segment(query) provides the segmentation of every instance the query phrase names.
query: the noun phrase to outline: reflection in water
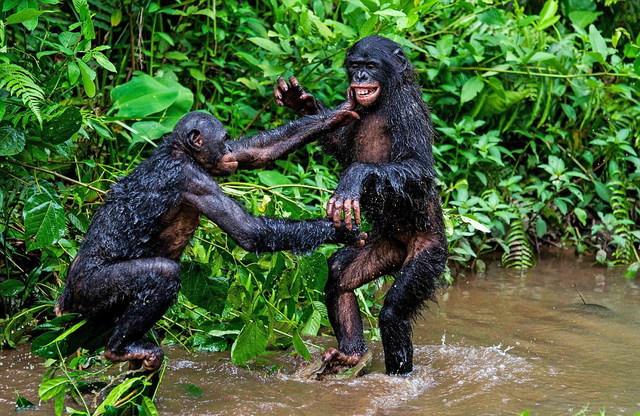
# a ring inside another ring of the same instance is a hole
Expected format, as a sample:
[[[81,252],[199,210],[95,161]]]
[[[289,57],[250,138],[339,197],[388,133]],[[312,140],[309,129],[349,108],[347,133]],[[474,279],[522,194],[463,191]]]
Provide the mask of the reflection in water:
[[[529,409],[535,414],[573,414],[589,404],[592,413],[605,408],[608,415],[634,414],[640,411],[640,384],[637,379],[640,366],[640,290],[637,283],[624,280],[621,270],[610,270],[582,265],[572,258],[565,260],[544,260],[533,270],[522,273],[503,270],[494,265],[483,275],[462,277],[441,297],[440,306],[432,306],[416,326],[414,336],[416,369],[409,378],[385,376],[380,343],[372,343],[374,362],[371,373],[356,380],[319,382],[307,380],[294,374],[300,360],[281,351],[270,354],[269,361],[275,370],[271,373],[235,367],[224,353],[189,353],[178,347],[168,347],[169,365],[157,402],[161,414],[174,415],[419,415],[467,415],[514,414]],[[13,387],[35,403],[38,383],[43,369],[22,352],[0,352],[0,415],[14,406]],[[332,336],[312,340],[324,348],[335,344]],[[586,303],[599,306],[585,306],[577,292],[583,296]]]

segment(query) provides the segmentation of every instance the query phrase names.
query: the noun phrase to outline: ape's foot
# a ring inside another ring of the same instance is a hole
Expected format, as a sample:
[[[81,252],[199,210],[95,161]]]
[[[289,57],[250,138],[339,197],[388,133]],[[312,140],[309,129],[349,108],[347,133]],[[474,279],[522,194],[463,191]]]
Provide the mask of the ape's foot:
[[[322,361],[328,364],[335,365],[339,365],[351,367],[354,366],[362,359],[363,355],[361,354],[354,354],[348,355],[335,348],[331,347],[322,355]]]
[[[107,360],[114,362],[118,362],[129,361],[129,370],[135,370],[142,367],[147,371],[153,371],[160,367],[164,358],[164,354],[161,347],[146,343],[142,344],[133,344],[124,348],[124,352],[116,352],[109,349],[105,349],[104,355]]]

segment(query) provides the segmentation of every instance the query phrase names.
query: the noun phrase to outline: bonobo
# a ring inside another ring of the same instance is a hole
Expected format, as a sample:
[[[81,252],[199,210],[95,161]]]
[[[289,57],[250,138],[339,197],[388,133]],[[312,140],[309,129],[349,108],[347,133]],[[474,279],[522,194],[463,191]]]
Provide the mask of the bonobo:
[[[322,356],[325,361],[335,366],[356,364],[367,350],[363,334],[362,323],[354,290],[383,275],[393,274],[395,279],[385,298],[379,318],[387,374],[409,374],[413,368],[413,352],[411,323],[427,300],[434,300],[447,257],[447,245],[440,199],[437,191],[432,146],[434,135],[430,114],[415,80],[412,66],[398,44],[382,36],[370,36],[360,40],[347,51],[345,62],[350,84],[346,95],[358,105],[354,108],[361,117],[358,121],[322,135],[320,140],[327,152],[335,156],[345,167],[336,190],[327,205],[327,214],[338,227],[342,216],[347,226],[360,223],[361,208],[373,225],[367,244],[360,248],[349,247],[341,248],[329,259],[330,275],[325,290],[329,317],[339,344],[339,349],[331,348]],[[328,110],[318,101],[303,89],[292,76],[289,83],[280,77],[274,89],[277,103],[291,108],[302,114],[323,114]]]
[[[258,252],[290,249],[297,252],[312,250],[324,242],[354,244],[363,237],[357,229],[335,228],[329,219],[302,221],[256,217],[247,213],[232,199],[224,194],[214,180],[214,176],[232,174],[238,166],[257,167],[277,158],[309,141],[313,135],[329,131],[356,118],[357,114],[350,111],[338,110],[302,119],[276,129],[227,143],[228,133],[220,121],[208,114],[194,112],[184,116],[159,147],[129,175],[113,186],[105,203],[94,217],[78,253],[70,267],[64,289],[56,305],[56,313],[78,312],[96,324],[114,327],[103,355],[110,361],[130,361],[131,368],[157,369],[165,355],[160,347],[142,340],[143,336],[160,318],[176,298],[180,285],[178,261],[199,223],[201,214],[213,221],[244,249]]]

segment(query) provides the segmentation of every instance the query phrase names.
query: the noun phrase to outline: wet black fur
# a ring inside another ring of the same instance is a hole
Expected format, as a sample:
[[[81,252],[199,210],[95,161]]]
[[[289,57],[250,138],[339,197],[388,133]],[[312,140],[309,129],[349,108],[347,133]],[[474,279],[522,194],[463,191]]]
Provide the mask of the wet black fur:
[[[385,354],[386,369],[389,374],[406,374],[412,371],[411,319],[417,316],[427,300],[435,301],[436,290],[441,286],[441,278],[447,259],[447,245],[440,197],[436,187],[436,176],[432,146],[435,136],[430,114],[414,75],[414,68],[408,61],[399,44],[381,36],[370,36],[360,40],[349,49],[346,55],[345,67],[352,82],[355,75],[350,66],[352,62],[371,62],[375,66],[364,74],[357,74],[358,78],[378,81],[381,86],[380,96],[374,104],[366,107],[358,104],[355,110],[362,116],[360,120],[324,137],[321,141],[327,152],[335,156],[345,167],[334,195],[340,198],[360,200],[362,210],[373,224],[369,242],[379,238],[393,239],[400,235],[407,235],[423,231],[432,236],[434,244],[410,260],[395,271],[395,282],[387,295],[379,317]],[[354,140],[359,126],[374,116],[387,120],[391,142],[390,161],[385,163],[362,163],[355,159]],[[354,258],[354,249],[342,248],[330,260],[330,276],[326,288],[328,307],[334,316],[343,312],[337,310],[331,311],[341,291],[342,272]],[[332,323],[342,351],[347,354],[362,354],[367,350],[363,337],[344,339],[343,331],[333,318]],[[317,101],[317,112],[322,113],[326,108]],[[362,326],[358,316],[351,324]]]
[[[336,229],[330,220],[295,221],[252,216],[244,211],[237,202],[222,193],[213,177],[222,157],[231,150],[245,155],[239,159],[241,167],[254,167],[283,155],[308,141],[308,135],[326,129],[326,117],[310,116],[276,129],[228,143],[226,129],[215,117],[202,113],[190,113],[184,117],[156,150],[129,175],[113,186],[104,204],[95,215],[69,271],[64,290],[56,305],[58,313],[79,312],[97,325],[116,327],[107,345],[107,350],[119,354],[141,352],[163,353],[159,348],[141,341],[142,337],[163,314],[176,298],[180,285],[178,262],[183,251],[196,228],[201,214],[215,222],[246,250],[260,252],[291,249],[299,253],[312,250],[324,242],[354,243],[358,237],[358,230]],[[191,139],[201,133],[204,139],[202,147],[195,148]],[[174,228],[178,222],[183,228]]]

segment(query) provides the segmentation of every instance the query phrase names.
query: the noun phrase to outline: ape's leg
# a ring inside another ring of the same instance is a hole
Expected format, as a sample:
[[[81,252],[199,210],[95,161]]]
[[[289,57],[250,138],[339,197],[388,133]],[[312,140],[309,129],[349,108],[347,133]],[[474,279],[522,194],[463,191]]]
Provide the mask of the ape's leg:
[[[401,375],[410,373],[413,369],[413,353],[411,321],[419,312],[426,300],[435,300],[435,293],[439,279],[444,270],[447,257],[447,251],[446,240],[438,238],[434,239],[419,237],[409,243],[408,248],[409,255],[388,292],[385,298],[384,305],[379,316],[382,341],[384,349],[386,372],[390,375]]]
[[[368,242],[363,248],[357,249],[346,247],[339,250],[329,259],[329,278],[325,287],[326,301],[329,318],[339,343],[339,350],[332,348],[324,353],[323,361],[346,365],[355,365],[367,350],[363,332],[362,322],[358,305],[354,290],[380,276],[390,273],[399,267],[406,256],[405,247],[397,241],[378,238]]]
[[[118,310],[122,311],[115,319],[114,331],[107,344],[104,354],[109,361],[131,361],[132,368],[138,368],[141,364],[148,370],[156,369],[161,365],[164,356],[161,347],[142,341],[143,336],[162,316],[175,299],[180,286],[178,263],[165,258],[147,258],[124,262],[109,266],[103,272],[102,276],[83,280],[83,286],[93,285],[93,298],[102,296],[102,301],[96,299],[94,304],[109,303],[119,305]],[[91,291],[91,287],[84,287],[79,293]],[[85,309],[91,308],[91,304],[84,301]],[[99,314],[95,310],[91,313],[95,316]],[[107,307],[106,311],[113,310]]]

